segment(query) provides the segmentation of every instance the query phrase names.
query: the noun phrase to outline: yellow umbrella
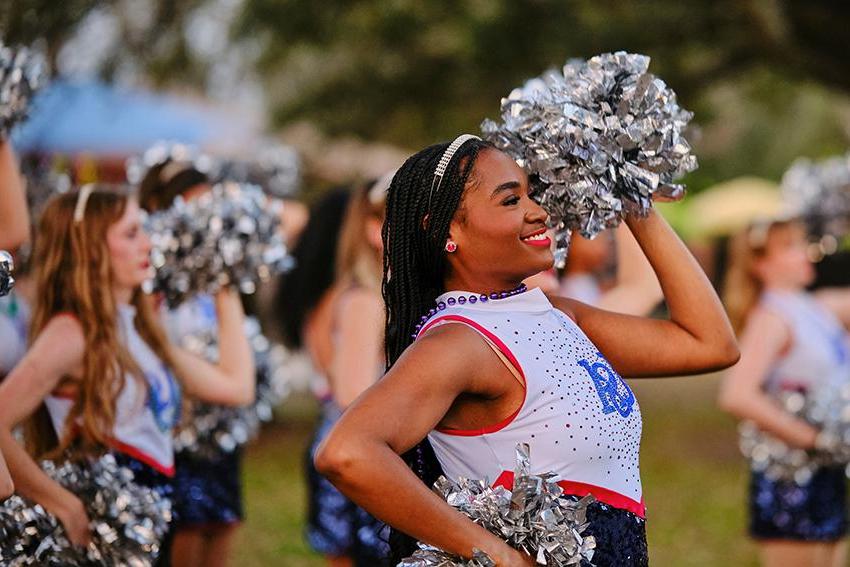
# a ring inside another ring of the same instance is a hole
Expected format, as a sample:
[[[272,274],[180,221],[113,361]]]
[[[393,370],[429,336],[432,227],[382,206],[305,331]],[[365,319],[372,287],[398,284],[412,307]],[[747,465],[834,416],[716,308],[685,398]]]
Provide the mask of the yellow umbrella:
[[[769,218],[781,215],[783,211],[781,192],[776,183],[757,177],[743,176],[712,186],[689,200],[686,213],[687,221],[685,225],[689,237],[716,237],[731,234],[742,229],[755,218]]]

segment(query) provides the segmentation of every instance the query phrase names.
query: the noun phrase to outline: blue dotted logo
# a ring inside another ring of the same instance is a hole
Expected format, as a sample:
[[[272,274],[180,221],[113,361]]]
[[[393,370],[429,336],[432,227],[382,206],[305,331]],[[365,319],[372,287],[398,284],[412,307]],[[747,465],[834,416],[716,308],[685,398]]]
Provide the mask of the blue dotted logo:
[[[600,359],[593,363],[585,359],[578,359],[578,364],[587,371],[595,386],[596,391],[601,401],[604,415],[617,411],[624,419],[632,413],[635,400],[634,394],[629,387],[603,357],[601,353],[596,354]]]
[[[163,367],[162,372],[144,372],[149,385],[148,392],[148,406],[152,413],[158,426],[161,431],[168,431],[175,427],[178,421],[180,413],[180,392],[174,379],[168,371]]]

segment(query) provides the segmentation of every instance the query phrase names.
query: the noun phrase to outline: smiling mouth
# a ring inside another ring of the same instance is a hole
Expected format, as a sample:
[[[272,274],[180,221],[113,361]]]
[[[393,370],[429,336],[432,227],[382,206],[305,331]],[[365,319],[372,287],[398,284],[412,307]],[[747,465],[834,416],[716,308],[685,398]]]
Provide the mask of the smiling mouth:
[[[551,241],[546,233],[546,229],[542,229],[527,236],[519,238],[521,241],[527,244],[532,246],[547,247],[550,245]]]

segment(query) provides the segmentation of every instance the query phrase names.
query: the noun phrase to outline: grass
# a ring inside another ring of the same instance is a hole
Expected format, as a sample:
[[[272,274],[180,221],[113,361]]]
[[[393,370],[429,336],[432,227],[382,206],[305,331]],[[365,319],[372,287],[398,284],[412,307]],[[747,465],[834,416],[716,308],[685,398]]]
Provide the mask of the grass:
[[[661,566],[713,567],[718,565],[757,566],[754,546],[746,538],[746,470],[744,461],[737,451],[735,424],[714,407],[718,376],[681,379],[645,380],[631,383],[642,406],[644,425],[641,468],[648,511],[648,533],[652,565]],[[281,409],[278,419],[248,451],[245,464],[246,522],[240,533],[233,565],[249,567],[261,566],[310,567],[324,565],[323,561],[309,550],[304,542],[305,492],[302,461],[316,414],[315,407],[308,398],[295,397]]]

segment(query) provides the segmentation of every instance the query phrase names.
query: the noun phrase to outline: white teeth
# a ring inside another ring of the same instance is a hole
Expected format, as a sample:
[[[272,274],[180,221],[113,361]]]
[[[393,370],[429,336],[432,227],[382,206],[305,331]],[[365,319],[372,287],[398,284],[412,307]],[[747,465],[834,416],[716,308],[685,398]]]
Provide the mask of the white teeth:
[[[522,239],[524,241],[540,241],[546,239],[547,237],[546,233],[541,233],[541,234],[529,236]]]

